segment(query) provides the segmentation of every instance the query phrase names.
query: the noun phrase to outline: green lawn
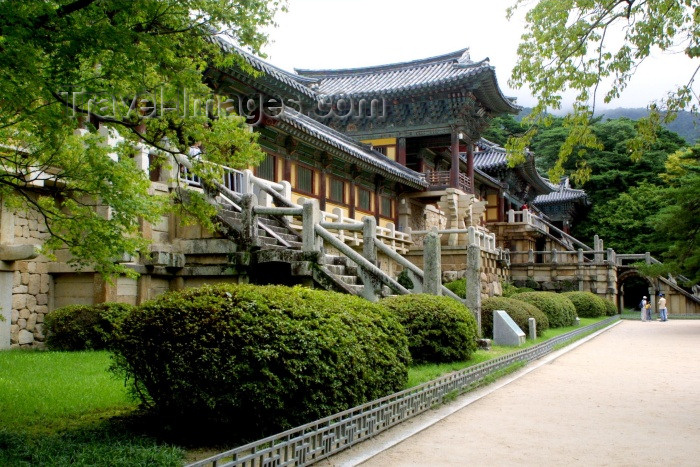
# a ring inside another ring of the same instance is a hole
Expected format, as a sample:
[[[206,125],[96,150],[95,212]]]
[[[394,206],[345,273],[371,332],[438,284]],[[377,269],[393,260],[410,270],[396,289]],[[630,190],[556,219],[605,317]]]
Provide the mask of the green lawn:
[[[129,429],[126,421],[138,408],[129,398],[123,382],[115,378],[107,369],[110,363],[108,352],[94,352],[2,351],[0,355],[0,456],[0,465],[53,466],[108,465],[113,466],[150,465],[165,466],[182,464],[183,450],[156,441],[140,432]]]

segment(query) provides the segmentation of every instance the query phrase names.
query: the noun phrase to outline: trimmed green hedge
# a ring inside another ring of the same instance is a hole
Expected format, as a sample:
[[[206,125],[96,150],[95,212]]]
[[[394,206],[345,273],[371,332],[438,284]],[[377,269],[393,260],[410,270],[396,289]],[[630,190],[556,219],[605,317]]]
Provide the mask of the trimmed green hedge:
[[[419,363],[432,362],[436,363],[468,360],[476,349],[476,340],[478,336],[476,319],[467,307],[453,299],[448,297],[423,294],[412,294],[385,298],[379,302],[393,313],[402,324],[408,337],[409,349],[414,362]]]
[[[455,293],[458,297],[462,298],[466,298],[466,278],[461,278],[444,284],[446,288]]]
[[[509,315],[528,336],[529,325],[528,320],[532,316],[536,321],[536,332],[537,336],[541,336],[542,332],[549,329],[549,322],[547,316],[535,306],[523,301],[505,297],[490,297],[482,302],[481,324],[484,336],[493,336],[493,311],[498,310],[505,310]]]
[[[613,301],[609,300],[604,300],[604,304],[606,309],[606,315],[609,316],[613,316],[617,314],[618,314],[617,306],[616,305]]]
[[[117,370],[129,377],[142,402],[161,415],[197,423],[218,422],[234,422],[248,435],[258,435],[302,424],[400,390],[407,382],[407,365],[410,361],[407,342],[402,326],[385,308],[358,297],[298,287],[239,285],[228,284],[168,293],[137,308],[124,322],[115,357]]]
[[[506,298],[510,298],[514,295],[518,293],[529,292],[534,291],[534,289],[526,287],[518,287],[508,282],[502,283],[502,296]]]
[[[523,293],[518,293],[510,298],[524,301],[533,305],[542,311],[547,317],[549,321],[549,326],[553,328],[573,325],[576,317],[576,310],[572,302],[566,296],[552,292],[527,292]]]
[[[113,336],[120,324],[133,308],[132,305],[121,303],[104,303],[95,305],[72,305],[59,308],[47,314],[45,318],[46,342],[47,348],[52,350],[73,351],[91,349],[100,350],[109,348],[113,340]]]
[[[562,293],[575,305],[577,315],[580,317],[600,317],[606,315],[606,308],[604,300],[591,292],[575,291]]]

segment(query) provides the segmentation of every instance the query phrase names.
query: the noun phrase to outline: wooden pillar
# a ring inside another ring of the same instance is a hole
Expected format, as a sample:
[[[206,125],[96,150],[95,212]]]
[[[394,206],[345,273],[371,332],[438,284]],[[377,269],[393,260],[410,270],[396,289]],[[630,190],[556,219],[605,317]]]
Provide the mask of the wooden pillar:
[[[356,190],[355,179],[352,179],[350,183],[350,194],[349,199],[348,214],[349,218],[354,219],[355,217],[355,210]]]
[[[473,145],[471,141],[467,145],[467,175],[469,179],[470,183],[470,192],[473,193],[475,192],[474,179],[474,160]]]
[[[374,216],[376,220],[377,224],[379,224],[380,212],[380,199],[381,185],[380,181],[375,183],[374,202]]]
[[[454,129],[451,136],[451,157],[450,180],[450,187],[455,188],[459,188],[459,133]]]
[[[284,159],[283,166],[283,175],[282,180],[288,181],[288,182],[292,183],[291,176],[291,161],[289,157],[285,157]]]
[[[406,138],[404,137],[400,137],[399,139],[398,137],[397,158],[397,162],[404,166],[406,166]]]
[[[498,222],[504,222],[505,218],[505,204],[504,193],[501,191],[499,191],[498,198],[498,216],[497,218]]]
[[[327,191],[327,173],[325,169],[320,170],[320,185],[319,190],[320,188],[319,199],[319,207],[321,211],[325,211],[326,207]]]

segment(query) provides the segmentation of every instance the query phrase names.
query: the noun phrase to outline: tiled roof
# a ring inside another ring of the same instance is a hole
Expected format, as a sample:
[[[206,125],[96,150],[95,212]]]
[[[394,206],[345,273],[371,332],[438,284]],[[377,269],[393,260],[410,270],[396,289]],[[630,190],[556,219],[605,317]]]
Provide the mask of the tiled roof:
[[[499,112],[516,113],[521,109],[502,94],[496,80],[495,71],[486,59],[475,63],[469,58],[468,49],[463,49],[452,53],[415,61],[370,67],[335,70],[318,70],[296,69],[297,73],[304,76],[317,79],[318,83],[310,85],[318,94],[326,96],[347,97],[369,97],[381,95],[390,97],[408,93],[415,93],[433,89],[459,86],[469,88],[486,105]]]
[[[501,168],[506,168],[508,163],[506,150],[496,144],[482,138],[475,145],[481,149],[474,151],[474,167],[486,171]],[[461,157],[465,158],[466,154]]]
[[[355,140],[320,123],[294,110],[286,109],[278,117],[281,121],[347,154],[363,165],[368,165],[414,188],[426,188],[428,185],[422,174],[414,171],[388,158],[384,155]]]
[[[280,68],[274,66],[260,58],[246,51],[235,45],[222,36],[216,36],[221,46],[225,51],[234,53],[239,55],[254,69],[267,75],[290,88],[294,91],[299,92],[315,100],[317,99],[317,95],[309,86],[319,81],[314,78],[310,78],[291,73]]]
[[[550,185],[554,191],[547,194],[537,196],[534,201],[533,204],[541,206],[560,203],[570,201],[579,200],[587,201],[587,196],[584,190],[574,189],[568,187],[568,183],[557,185],[550,183]]]
[[[495,187],[501,187],[503,186],[505,182],[503,182],[492,177],[480,169],[476,167],[475,168],[475,177],[477,176],[482,179],[482,180]]]
[[[485,172],[508,168],[507,152],[504,148],[496,144],[485,139],[481,138],[475,145],[477,149],[474,153],[474,167]],[[534,163],[534,155],[528,152],[528,156],[525,162],[514,167],[528,183],[540,193],[544,194],[550,192],[555,189],[553,185],[543,178],[538,172]],[[466,154],[462,153],[461,158],[466,161]]]

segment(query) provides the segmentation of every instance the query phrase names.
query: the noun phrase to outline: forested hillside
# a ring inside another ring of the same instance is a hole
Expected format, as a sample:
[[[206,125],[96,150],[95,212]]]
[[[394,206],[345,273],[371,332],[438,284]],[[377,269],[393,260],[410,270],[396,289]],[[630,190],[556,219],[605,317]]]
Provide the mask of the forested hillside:
[[[677,134],[666,129],[660,130],[656,143],[636,162],[630,160],[628,143],[637,135],[636,123],[626,117],[612,120],[600,119],[594,126],[594,132],[603,149],[583,151],[578,158],[572,157],[564,166],[569,173],[583,163],[591,170],[587,182],[573,187],[586,189],[592,207],[574,223],[572,234],[588,244],[596,234],[605,240],[605,245],[621,253],[642,253],[648,251],[666,263],[666,272],[682,273],[696,282],[700,281],[700,143],[692,147]],[[550,127],[540,128],[529,149],[535,154],[538,169],[545,176],[557,159],[557,155],[568,130],[563,125],[563,119],[556,118]],[[484,137],[504,146],[509,136],[521,134],[526,129],[511,116],[495,118],[492,126],[485,132]]]
[[[669,124],[665,125],[665,128],[680,135],[688,144],[693,144],[700,141],[700,116],[691,113],[686,111],[680,111],[674,121]],[[644,108],[619,108],[615,109],[604,110],[596,112],[596,116],[602,118],[602,120],[625,118],[632,120],[637,120],[648,115],[648,110]],[[524,108],[519,115],[514,118],[519,121],[531,112],[531,108]]]

